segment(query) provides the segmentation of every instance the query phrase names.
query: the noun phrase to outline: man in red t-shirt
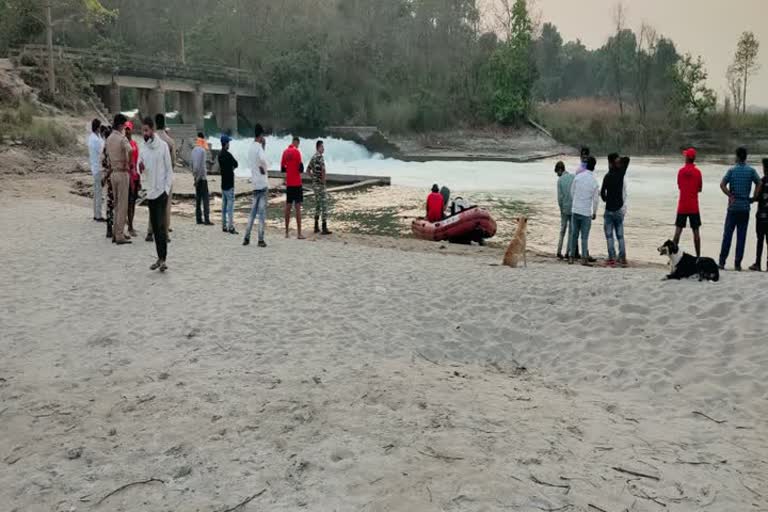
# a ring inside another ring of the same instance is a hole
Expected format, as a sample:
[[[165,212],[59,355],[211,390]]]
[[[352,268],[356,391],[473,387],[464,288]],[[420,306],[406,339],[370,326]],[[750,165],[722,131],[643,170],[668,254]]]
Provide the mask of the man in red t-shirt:
[[[699,205],[699,195],[702,191],[703,186],[702,173],[695,165],[696,155],[696,149],[691,148],[684,151],[685,165],[680,169],[677,180],[680,193],[677,213],[676,228],[674,242],[678,245],[683,231],[689,221],[693,234],[697,258],[701,256],[701,240],[700,235],[701,219]]]
[[[281,171],[286,175],[285,179],[286,191],[285,218],[285,237],[289,239],[289,231],[291,211],[291,205],[295,205],[298,236],[300,240],[306,238],[302,235],[301,218],[301,208],[303,201],[303,195],[302,174],[304,171],[304,166],[302,160],[302,156],[299,150],[300,138],[294,137],[292,143],[283,153],[281,161]]]
[[[427,212],[427,220],[430,222],[440,222],[443,218],[445,205],[443,196],[440,194],[438,185],[436,183],[432,188],[432,193],[428,195],[426,208]]]

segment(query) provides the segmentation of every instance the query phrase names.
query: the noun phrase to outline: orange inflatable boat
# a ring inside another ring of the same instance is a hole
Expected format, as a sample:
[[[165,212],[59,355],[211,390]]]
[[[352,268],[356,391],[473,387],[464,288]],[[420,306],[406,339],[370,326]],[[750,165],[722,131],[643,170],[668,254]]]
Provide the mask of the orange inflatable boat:
[[[412,233],[418,238],[433,241],[449,241],[455,243],[465,243],[476,242],[481,243],[486,239],[495,236],[497,229],[496,223],[488,211],[477,207],[473,207],[435,223],[430,222],[425,219],[417,219],[412,222]]]

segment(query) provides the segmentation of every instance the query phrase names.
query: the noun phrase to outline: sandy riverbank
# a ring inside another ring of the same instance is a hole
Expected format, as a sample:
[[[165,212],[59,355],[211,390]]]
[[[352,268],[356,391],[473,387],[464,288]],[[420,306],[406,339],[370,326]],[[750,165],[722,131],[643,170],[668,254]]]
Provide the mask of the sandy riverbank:
[[[112,247],[80,198],[10,198],[0,206],[2,359],[0,365],[0,501],[16,511],[88,511],[227,510],[252,497],[241,510],[395,511],[596,510],[763,510],[768,508],[766,431],[768,361],[764,347],[766,287],[752,276],[728,273],[720,284],[661,283],[659,269],[632,269],[620,273],[539,263],[518,271],[489,266],[489,259],[378,248],[330,240],[301,242],[269,236],[270,249],[242,248],[239,239],[177,217],[168,275],[151,274],[152,244]]]

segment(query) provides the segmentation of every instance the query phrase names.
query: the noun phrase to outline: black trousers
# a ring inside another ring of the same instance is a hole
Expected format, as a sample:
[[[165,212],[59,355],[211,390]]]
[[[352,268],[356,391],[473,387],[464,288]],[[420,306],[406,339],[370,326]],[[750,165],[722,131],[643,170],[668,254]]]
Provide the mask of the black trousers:
[[[167,256],[167,227],[165,226],[166,212],[168,201],[168,193],[164,193],[156,199],[150,199],[148,202],[150,221],[153,231],[158,259],[165,261]]]
[[[760,265],[763,253],[764,246],[768,243],[768,222],[760,221],[758,220],[756,225],[757,239],[756,260],[756,264]]]
[[[210,222],[210,197],[208,183],[206,180],[200,180],[195,183],[196,201],[196,219],[197,223]]]

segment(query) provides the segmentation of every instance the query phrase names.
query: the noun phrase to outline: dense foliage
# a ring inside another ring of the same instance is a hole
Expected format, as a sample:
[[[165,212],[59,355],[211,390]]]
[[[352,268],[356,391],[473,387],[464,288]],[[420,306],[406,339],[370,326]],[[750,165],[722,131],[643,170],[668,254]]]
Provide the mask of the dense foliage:
[[[441,129],[454,125],[517,124],[538,113],[536,106],[584,98],[608,99],[619,107],[619,115],[649,126],[663,116],[672,125],[700,122],[716,107],[716,96],[706,85],[706,70],[701,59],[680,55],[673,42],[645,26],[638,32],[625,28],[620,8],[615,31],[603,47],[591,50],[578,41],[565,42],[554,24],[534,24],[526,0],[496,0],[502,12],[482,12],[479,0],[209,0],[100,0],[63,0],[55,4],[55,44],[100,48],[151,56],[163,54],[188,62],[211,62],[253,70],[260,79],[263,112],[284,127],[319,127],[331,124],[375,124],[393,131]],[[0,0],[0,54],[12,45],[44,41],[45,26],[39,15],[45,0]],[[733,74],[743,97],[746,78],[755,72],[754,51]]]

